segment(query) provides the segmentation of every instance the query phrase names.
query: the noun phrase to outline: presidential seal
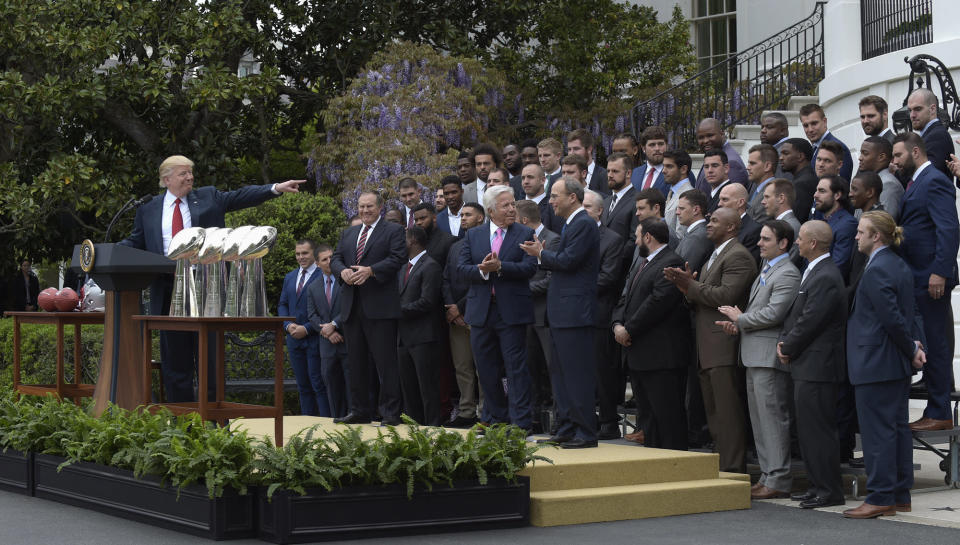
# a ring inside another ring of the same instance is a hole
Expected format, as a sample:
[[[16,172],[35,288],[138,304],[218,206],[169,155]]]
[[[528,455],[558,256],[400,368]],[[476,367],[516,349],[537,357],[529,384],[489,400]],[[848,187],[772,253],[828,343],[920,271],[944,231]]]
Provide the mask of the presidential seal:
[[[95,250],[94,243],[89,239],[82,241],[80,251],[80,265],[82,270],[87,273],[91,271],[94,265],[95,259]]]

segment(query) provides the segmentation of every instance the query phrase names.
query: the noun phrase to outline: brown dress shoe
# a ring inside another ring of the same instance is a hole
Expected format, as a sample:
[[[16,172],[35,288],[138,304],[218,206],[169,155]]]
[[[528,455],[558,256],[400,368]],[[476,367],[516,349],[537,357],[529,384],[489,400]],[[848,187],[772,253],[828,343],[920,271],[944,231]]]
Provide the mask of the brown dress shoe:
[[[635,433],[625,434],[623,437],[625,440],[641,444],[643,444],[645,440],[644,432],[642,430]]]
[[[953,430],[953,421],[949,419],[943,420],[939,420],[928,418],[923,418],[909,425],[912,431],[928,431],[949,430]]]
[[[912,511],[912,507],[911,503],[897,503],[895,506],[897,512],[910,512]]]
[[[784,492],[769,488],[763,485],[756,490],[751,492],[751,498],[758,500],[765,499],[786,498],[790,496],[789,492]]]
[[[872,505],[865,502],[857,508],[846,510],[842,513],[845,518],[864,519],[875,518],[879,516],[892,516],[896,514],[897,510],[895,505],[883,506]]]
[[[753,492],[765,486],[762,483],[758,482],[751,486],[751,492]]]

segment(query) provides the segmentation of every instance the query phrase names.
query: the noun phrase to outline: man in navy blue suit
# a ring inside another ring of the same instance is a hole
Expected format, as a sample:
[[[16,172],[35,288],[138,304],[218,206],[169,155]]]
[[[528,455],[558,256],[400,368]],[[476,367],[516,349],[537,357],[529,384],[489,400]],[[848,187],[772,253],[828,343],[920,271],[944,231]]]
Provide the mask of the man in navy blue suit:
[[[517,222],[513,190],[505,186],[494,186],[485,192],[484,197],[489,223],[487,228],[481,225],[467,231],[457,265],[457,272],[461,280],[469,284],[464,320],[470,327],[471,342],[481,391],[484,399],[481,420],[485,424],[510,423],[530,431],[532,421],[531,379],[526,363],[526,326],[534,322],[533,300],[528,281],[536,273],[537,260],[521,251],[519,243],[533,239],[535,231]],[[501,379],[505,372],[508,391],[506,396]]]
[[[348,400],[347,359],[346,344],[340,324],[340,295],[341,289],[330,267],[333,249],[325,244],[319,244],[316,249],[315,255],[319,273],[317,280],[311,284],[307,291],[308,318],[312,328],[319,333],[318,346],[321,362],[319,377],[326,390],[331,416],[336,418],[346,416],[349,408]],[[315,370],[311,368],[310,379],[315,384],[318,379]]]
[[[667,148],[667,137],[666,130],[660,126],[653,126],[645,128],[640,137],[640,141],[646,160],[643,164],[632,170],[631,183],[637,192],[650,188],[657,189],[665,196],[668,190],[663,171],[663,156]]]
[[[600,260],[600,234],[595,221],[582,206],[584,191],[578,181],[566,176],[552,186],[550,199],[557,215],[566,219],[556,251],[546,250],[537,239],[520,245],[526,253],[537,258],[543,268],[551,271],[551,280],[547,294],[547,319],[551,332],[553,348],[549,368],[555,396],[557,431],[548,441],[559,443],[564,448],[588,448],[597,446],[597,416],[595,412],[596,376],[594,346],[594,316]]]
[[[369,423],[374,415],[370,392],[370,359],[374,362],[380,383],[379,412],[383,426],[400,424],[401,396],[397,359],[397,322],[401,315],[399,289],[396,275],[406,261],[407,253],[402,226],[381,219],[383,200],[379,194],[367,191],[360,194],[357,205],[361,224],[344,229],[331,262],[331,270],[342,282],[341,315],[347,346],[350,388],[350,413],[333,421],[348,424]]]
[[[831,257],[846,279],[849,275],[851,259],[854,251],[857,221],[848,211],[849,204],[848,195],[848,184],[838,176],[825,176],[819,180],[814,197],[814,201],[817,213],[813,219],[822,219],[828,223],[833,233],[833,243],[830,249]]]
[[[950,429],[954,426],[949,408],[949,395],[953,385],[952,361],[953,356],[947,336],[950,312],[950,292],[957,284],[957,257],[960,236],[953,184],[928,161],[924,140],[916,133],[899,134],[895,139],[892,162],[904,178],[910,180],[901,202],[899,218],[903,231],[902,256],[912,271],[916,304],[923,321],[928,360],[923,372],[929,396],[927,405],[922,418],[912,423],[911,428],[915,430],[931,430]]]
[[[460,228],[461,214],[462,208],[464,203],[463,198],[463,188],[462,183],[458,177],[454,175],[445,176],[441,181],[441,186],[446,204],[446,208],[438,213],[436,217],[436,227],[441,230],[458,238],[462,238],[465,230]]]
[[[320,275],[316,262],[315,253],[315,242],[309,239],[300,239],[295,245],[295,256],[299,266],[285,276],[278,304],[278,315],[283,316],[294,316],[296,321],[285,321],[283,325],[287,333],[286,341],[288,357],[294,372],[299,393],[301,413],[305,415],[330,417],[329,403],[321,372],[321,360],[317,339],[318,331],[309,323],[307,289]]]
[[[912,92],[908,98],[907,107],[909,109],[912,128],[922,136],[926,148],[928,160],[949,179],[953,177],[946,162],[954,152],[954,145],[944,125],[938,117],[938,98],[930,89],[921,88]]]
[[[197,227],[225,227],[225,212],[255,206],[285,192],[296,193],[303,180],[289,180],[282,183],[243,187],[232,191],[220,191],[213,187],[194,188],[193,162],[185,156],[175,155],[164,159],[159,168],[160,187],[166,188],[164,193],[156,196],[137,210],[133,231],[121,244],[163,255],[169,254],[169,245],[174,235],[184,228]],[[161,362],[166,398],[167,402],[196,401],[193,384],[197,363],[197,334],[188,332],[160,332]],[[173,275],[164,275],[156,279],[150,286],[150,315],[168,315],[173,283]],[[212,378],[215,362],[215,343],[211,343],[210,374]],[[208,383],[208,394],[213,398],[216,381],[211,379]]]
[[[810,166],[816,169],[816,159],[818,150],[821,144],[826,141],[836,141],[842,146],[842,164],[839,175],[849,181],[852,175],[853,160],[848,147],[841,141],[830,133],[827,127],[827,119],[823,110],[818,104],[807,104],[800,108],[800,121],[806,136],[813,149]]]
[[[898,511],[909,511],[911,506],[910,491],[913,484],[912,437],[908,424],[908,402],[912,368],[921,368],[926,358],[916,327],[913,276],[909,267],[893,250],[901,243],[902,231],[886,211],[870,211],[862,214],[857,231],[858,250],[869,257],[853,302],[853,308],[847,326],[846,348],[848,376],[855,389],[869,493],[861,506],[843,512],[847,518],[872,518],[883,515],[894,515]]]

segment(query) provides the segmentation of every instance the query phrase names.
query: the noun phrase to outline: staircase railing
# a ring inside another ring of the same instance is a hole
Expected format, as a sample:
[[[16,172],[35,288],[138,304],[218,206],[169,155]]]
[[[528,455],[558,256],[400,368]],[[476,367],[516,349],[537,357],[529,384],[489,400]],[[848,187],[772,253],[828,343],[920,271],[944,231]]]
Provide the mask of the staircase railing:
[[[631,111],[632,126],[637,136],[648,126],[658,125],[666,127],[671,147],[693,151],[697,149],[696,128],[700,120],[708,117],[717,118],[727,129],[737,124],[759,124],[761,113],[766,110],[784,109],[790,97],[813,94],[823,76],[823,15],[825,2],[818,2],[812,14],[794,25],[749,48],[735,54],[648,100],[638,102]]]

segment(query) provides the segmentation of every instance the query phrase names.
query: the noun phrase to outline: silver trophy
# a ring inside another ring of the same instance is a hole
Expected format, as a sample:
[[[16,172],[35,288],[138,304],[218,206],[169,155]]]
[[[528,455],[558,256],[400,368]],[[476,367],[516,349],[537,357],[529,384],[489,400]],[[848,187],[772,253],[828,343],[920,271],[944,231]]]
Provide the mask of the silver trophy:
[[[175,280],[170,309],[170,316],[200,316],[200,310],[197,289],[190,260],[195,257],[203,244],[205,236],[205,229],[196,227],[181,230],[173,237],[170,243],[167,257],[177,262]]]
[[[277,230],[272,226],[258,226],[251,230],[241,243],[239,250],[239,256],[242,262],[243,285],[239,311],[239,316],[267,316],[267,302],[262,262],[262,257],[268,253],[276,240]]]
[[[235,228],[225,239],[221,256],[222,261],[226,264],[228,277],[226,291],[226,300],[222,316],[229,317],[240,317],[239,310],[243,284],[241,278],[243,268],[240,259],[240,248],[242,243],[255,227],[247,225]]]
[[[204,242],[197,255],[196,259],[201,267],[200,272],[203,278],[202,313],[203,317],[220,317],[223,312],[224,292],[225,288],[224,281],[224,272],[225,264],[222,260],[223,247],[226,240],[233,230],[229,228],[206,228]]]

